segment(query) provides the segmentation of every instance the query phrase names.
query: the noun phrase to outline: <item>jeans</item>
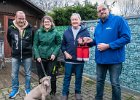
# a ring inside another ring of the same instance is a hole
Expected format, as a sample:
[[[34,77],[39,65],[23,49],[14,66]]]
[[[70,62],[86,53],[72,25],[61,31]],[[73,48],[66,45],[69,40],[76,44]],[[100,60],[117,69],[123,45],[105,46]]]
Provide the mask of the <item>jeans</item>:
[[[53,61],[49,60],[43,60],[42,58],[42,61],[45,71],[48,76],[51,76],[51,92],[56,93],[56,65],[55,67],[56,60]],[[40,62],[36,61],[37,70],[38,74],[39,80],[45,76],[45,75],[42,69]]]
[[[81,64],[75,64],[65,63],[65,74],[63,82],[63,86],[62,95],[65,96],[69,94],[69,89],[71,78],[72,73],[74,70],[75,74],[75,93],[80,94],[81,92],[82,77],[84,64],[83,63]]]
[[[32,60],[32,58],[28,58],[24,59],[20,60],[22,59],[12,58],[12,71],[11,75],[12,79],[12,89],[14,90],[15,89],[19,89],[19,81],[18,77],[20,66],[21,65],[23,65],[25,72],[25,89],[30,89],[31,75]]]
[[[118,63],[120,64],[97,64],[96,70],[97,74],[97,80],[96,93],[97,91],[95,98],[97,100],[103,100],[104,85],[107,71],[109,71],[110,79],[112,87],[112,100],[121,100],[121,91],[119,77],[121,75],[122,67],[122,63]]]

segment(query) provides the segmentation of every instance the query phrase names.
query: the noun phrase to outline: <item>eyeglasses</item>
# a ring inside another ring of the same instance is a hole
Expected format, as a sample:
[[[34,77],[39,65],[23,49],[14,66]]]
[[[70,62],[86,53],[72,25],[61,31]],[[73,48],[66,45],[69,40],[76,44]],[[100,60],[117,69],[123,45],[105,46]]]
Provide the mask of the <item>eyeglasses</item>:
[[[100,13],[101,13],[101,12],[106,10],[108,8],[102,8],[102,9],[97,12]]]
[[[52,22],[48,21],[50,20],[44,20],[44,23],[48,23],[47,24]]]

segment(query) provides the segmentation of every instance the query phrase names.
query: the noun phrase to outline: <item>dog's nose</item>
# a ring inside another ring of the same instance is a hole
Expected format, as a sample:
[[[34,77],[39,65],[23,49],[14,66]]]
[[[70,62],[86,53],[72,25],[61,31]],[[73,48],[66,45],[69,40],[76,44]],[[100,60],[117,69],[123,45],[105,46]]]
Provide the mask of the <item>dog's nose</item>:
[[[48,81],[44,81],[44,85],[49,86],[50,85]]]

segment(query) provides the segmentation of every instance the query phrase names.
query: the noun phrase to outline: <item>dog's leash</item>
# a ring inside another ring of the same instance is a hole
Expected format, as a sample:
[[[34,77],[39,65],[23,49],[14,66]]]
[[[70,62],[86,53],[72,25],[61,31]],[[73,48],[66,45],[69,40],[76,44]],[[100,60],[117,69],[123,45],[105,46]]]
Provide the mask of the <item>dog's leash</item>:
[[[47,75],[44,68],[42,61],[40,61],[43,72],[46,77]]]

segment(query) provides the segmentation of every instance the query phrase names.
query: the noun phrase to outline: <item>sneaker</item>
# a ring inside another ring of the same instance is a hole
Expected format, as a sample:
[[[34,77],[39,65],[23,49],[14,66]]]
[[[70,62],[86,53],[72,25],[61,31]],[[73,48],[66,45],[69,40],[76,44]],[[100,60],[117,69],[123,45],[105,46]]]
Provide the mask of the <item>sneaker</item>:
[[[68,96],[63,96],[62,95],[61,100],[68,100]]]
[[[10,94],[9,93],[9,98],[15,98],[18,93],[19,93],[18,89],[16,90],[12,90]]]
[[[54,97],[56,92],[55,91],[51,91],[50,94],[50,95],[54,95]]]
[[[25,92],[26,96],[28,93],[29,95],[30,89],[26,89]]]
[[[75,99],[78,100],[82,100],[81,94],[75,94]]]

